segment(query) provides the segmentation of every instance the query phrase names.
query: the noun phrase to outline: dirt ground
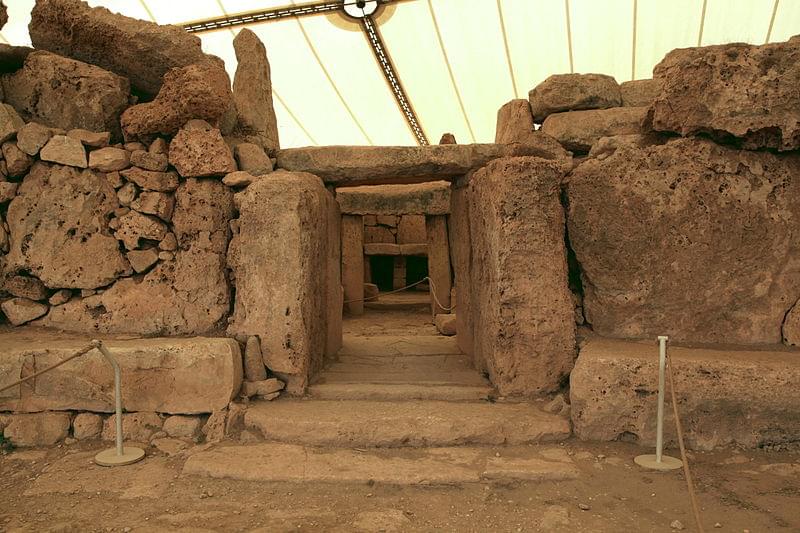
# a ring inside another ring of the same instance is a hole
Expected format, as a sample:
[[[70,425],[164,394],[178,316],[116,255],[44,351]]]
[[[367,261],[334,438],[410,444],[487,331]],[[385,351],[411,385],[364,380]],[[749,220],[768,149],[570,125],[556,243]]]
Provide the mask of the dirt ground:
[[[572,440],[563,444],[582,472],[576,481],[504,484],[478,483],[459,486],[408,486],[264,483],[211,479],[181,474],[185,455],[169,457],[150,448],[145,461],[127,467],[105,468],[91,464],[93,453],[109,444],[80,444],[40,450],[19,450],[0,456],[0,531],[391,531],[671,531],[673,521],[679,520],[687,530],[694,530],[681,472],[659,473],[642,470],[631,459],[645,450],[630,444],[589,445]],[[800,453],[725,450],[693,454],[693,470],[706,529],[723,531],[800,531]]]

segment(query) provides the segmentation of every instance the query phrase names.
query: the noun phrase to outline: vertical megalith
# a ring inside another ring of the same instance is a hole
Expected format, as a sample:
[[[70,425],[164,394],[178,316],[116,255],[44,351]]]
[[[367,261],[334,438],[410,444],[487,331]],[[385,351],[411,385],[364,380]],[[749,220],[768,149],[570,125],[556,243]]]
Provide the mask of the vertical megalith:
[[[473,312],[475,357],[485,363],[492,381],[502,394],[536,395],[556,391],[572,367],[575,356],[575,326],[568,282],[568,273],[564,241],[565,219],[559,197],[562,172],[557,163],[533,157],[496,159],[470,176],[469,205],[471,249],[471,293],[470,306]]]
[[[346,215],[342,216],[341,232],[342,254],[341,264],[342,268],[342,281],[344,289],[344,297],[349,314],[358,315],[363,314],[364,310],[364,252],[363,248],[364,242],[363,217],[359,215]]]
[[[448,227],[451,258],[454,275],[454,284],[457,294],[456,322],[457,342],[462,352],[470,355],[474,353],[473,344],[472,322],[470,297],[471,291],[470,264],[471,264],[469,198],[468,193],[469,189],[463,184],[457,182],[452,185],[450,216]],[[475,361],[477,368],[484,370],[484,365],[479,361]]]
[[[279,138],[272,94],[271,73],[265,46],[252,31],[245,28],[238,33],[233,42],[238,64],[233,83],[233,95],[238,115],[235,134],[254,144],[258,144],[272,156],[279,148]]]
[[[428,249],[428,275],[432,282],[430,289],[433,315],[444,313],[449,313],[451,288],[452,284],[451,274],[449,244],[446,215],[426,216],[426,225]]]

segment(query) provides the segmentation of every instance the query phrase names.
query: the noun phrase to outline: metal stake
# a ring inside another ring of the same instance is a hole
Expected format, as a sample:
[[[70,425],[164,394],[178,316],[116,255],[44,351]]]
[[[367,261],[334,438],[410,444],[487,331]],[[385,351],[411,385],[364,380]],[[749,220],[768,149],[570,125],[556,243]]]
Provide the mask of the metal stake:
[[[121,370],[118,363],[111,353],[100,340],[92,340],[91,344],[100,351],[105,358],[112,366],[114,370],[115,392],[115,402],[116,444],[115,448],[105,450],[99,453],[95,457],[95,461],[98,465],[105,466],[121,466],[131,464],[137,462],[143,458],[145,454],[144,450],[140,448],[131,446],[123,448],[122,420]]]
[[[682,460],[668,456],[663,456],[663,432],[664,410],[665,383],[666,363],[666,353],[668,338],[667,336],[659,336],[657,340],[659,344],[659,380],[657,414],[656,454],[638,455],[634,460],[637,464],[645,468],[660,470],[670,470],[681,468],[682,464]]]

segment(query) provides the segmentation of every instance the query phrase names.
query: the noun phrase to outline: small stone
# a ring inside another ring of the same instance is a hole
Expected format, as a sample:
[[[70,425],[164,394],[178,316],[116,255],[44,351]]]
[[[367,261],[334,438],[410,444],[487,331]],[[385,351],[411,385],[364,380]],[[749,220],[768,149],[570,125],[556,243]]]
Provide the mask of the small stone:
[[[187,438],[194,439],[200,434],[203,423],[202,419],[197,416],[187,416],[175,415],[167,418],[164,422],[163,429],[169,437]]]
[[[103,426],[103,420],[101,416],[93,413],[79,413],[74,419],[72,423],[73,435],[77,440],[84,440],[97,438],[101,433]]]
[[[176,237],[174,233],[170,232],[159,242],[159,249],[163,251],[175,251],[177,248],[177,241]]]
[[[158,137],[149,145],[148,152],[155,154],[161,154],[168,155],[168,144],[166,140],[162,137]]]
[[[91,296],[93,296],[98,292],[94,289],[81,289],[80,294],[82,298],[87,298]]]
[[[121,217],[125,215],[130,212],[131,209],[128,207],[119,207],[113,211],[115,217]]]
[[[248,173],[253,176],[260,176],[272,172],[274,168],[272,161],[261,147],[252,143],[241,143],[236,146],[234,150],[239,169]]]
[[[439,145],[453,145],[457,144],[457,142],[455,136],[451,133],[444,133],[441,137],[439,143]]]
[[[111,172],[123,170],[130,166],[130,155],[128,151],[122,149],[110,147],[106,147],[90,152],[89,157],[89,168],[103,172]]]
[[[166,154],[160,153],[153,153],[142,150],[137,150],[131,154],[130,160],[132,165],[142,168],[146,170],[162,172],[166,171],[168,167],[168,158]]]
[[[456,314],[437,314],[434,320],[435,325],[440,334],[448,336],[456,335]]]
[[[3,289],[14,296],[22,298],[26,298],[32,300],[43,300],[47,298],[47,289],[42,281],[34,277],[19,275],[13,275],[6,279],[3,285]]]
[[[83,129],[73,129],[67,132],[67,136],[78,140],[85,146],[96,148],[101,148],[106,147],[109,145],[111,134],[110,132],[93,132]]]
[[[140,142],[128,142],[123,145],[125,150],[126,149],[130,152],[132,152],[140,150],[146,150],[147,148],[145,145]]]
[[[169,161],[176,169],[180,175],[186,178],[218,176],[227,174],[237,170],[231,150],[225,142],[219,130],[202,120],[190,120],[175,136],[170,144],[169,153]]]
[[[670,527],[673,529],[677,530],[681,530],[685,529],[685,526],[679,520],[675,520],[670,523]]]
[[[68,289],[61,289],[53,294],[49,299],[48,302],[51,306],[56,306],[61,305],[67,302],[71,299],[72,295],[72,291]]]
[[[70,417],[68,413],[42,412],[43,413],[21,414],[11,415],[11,420],[4,430],[4,437],[9,439],[15,446],[52,446],[67,437],[70,423]]]
[[[19,187],[18,183],[7,182],[3,181],[4,182],[0,182],[0,205],[10,201],[15,197]]]
[[[249,336],[246,343],[244,362],[244,373],[246,381],[257,382],[266,380],[267,376],[260,345],[260,339],[256,336]]]
[[[163,261],[172,261],[174,258],[174,253],[169,251],[162,251],[158,253],[158,258]]]
[[[168,232],[168,227],[158,218],[142,214],[136,211],[132,211],[127,214],[116,219],[119,223],[114,233],[116,238],[122,240],[127,250],[133,250],[139,247],[139,240],[144,239],[158,241],[162,240]]]
[[[87,161],[85,149],[81,142],[73,138],[62,135],[54,135],[41,150],[39,154],[41,160],[79,168],[87,168]]]
[[[18,148],[17,143],[9,141],[2,144],[2,153],[5,160],[7,175],[14,177],[22,176],[27,173],[34,161],[32,157]]]
[[[587,511],[591,509],[592,508],[588,505],[584,503],[579,503],[578,508],[584,511]]]
[[[161,430],[163,422],[157,414],[152,412],[138,412],[134,413],[127,413],[122,415],[122,431],[124,439],[139,442],[149,442],[152,435]],[[114,440],[116,435],[116,414],[109,417],[105,420],[101,436],[103,440]]]
[[[242,395],[246,397],[271,395],[277,393],[283,389],[285,385],[283,382],[275,378],[271,378],[260,381],[244,381],[242,387]]]
[[[126,256],[132,267],[136,273],[143,273],[158,261],[158,252],[153,248],[143,250],[133,250],[128,252]]]
[[[0,143],[4,142],[14,137],[20,129],[24,127],[25,123],[20,117],[14,108],[10,105],[4,103],[0,103]]]
[[[177,189],[179,182],[178,175],[173,172],[161,172],[149,171],[135,167],[121,172],[122,176],[131,182],[135,183],[143,189],[164,192],[170,192]]]
[[[230,187],[237,188],[241,188],[246,187],[252,183],[256,178],[248,172],[242,171],[237,171],[228,174],[223,178],[222,182],[226,185]]]
[[[115,172],[109,172],[105,174],[106,179],[111,186],[115,189],[119,189],[123,186],[125,182],[123,181],[121,176],[119,172],[113,171]]]
[[[13,326],[18,326],[36,319],[46,314],[49,309],[48,305],[25,298],[21,298],[17,297],[3,302],[0,307],[8,320]]]
[[[17,145],[22,151],[31,156],[36,156],[39,152],[46,144],[53,135],[53,131],[48,127],[42,125],[35,122],[31,122],[22,127],[17,133]]]
[[[69,446],[70,445],[76,444],[78,442],[77,439],[70,437],[68,437],[64,439],[64,444]]]
[[[717,521],[714,525],[714,528],[721,528],[722,526],[722,524],[718,522]]]
[[[171,220],[173,214],[175,203],[175,199],[172,194],[152,191],[143,191],[130,205],[130,207],[142,213],[155,215],[167,222]]]
[[[117,192],[117,197],[120,204],[124,206],[129,206],[133,202],[137,195],[138,190],[135,184],[131,183],[125,183]]]

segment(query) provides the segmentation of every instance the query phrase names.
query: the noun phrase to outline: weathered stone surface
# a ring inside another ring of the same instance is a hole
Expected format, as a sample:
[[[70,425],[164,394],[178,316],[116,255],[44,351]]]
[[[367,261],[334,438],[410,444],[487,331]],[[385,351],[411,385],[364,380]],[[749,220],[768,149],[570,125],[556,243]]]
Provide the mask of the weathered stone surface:
[[[800,172],[800,157],[729,149],[706,140],[679,139],[666,144],[639,149],[623,147],[604,160],[587,160],[572,173],[568,187],[569,207],[569,239],[582,269],[585,317],[598,334],[613,337],[653,338],[664,333],[677,341],[745,344],[780,343],[783,318],[800,296],[800,257],[793,237],[798,231],[798,183],[795,178]]]
[[[133,183],[127,182],[116,193],[120,205],[127,206],[121,209],[127,209],[136,197],[138,193],[138,187]],[[121,212],[117,212],[115,209],[115,214],[118,218],[130,211]],[[119,221],[113,221],[109,224],[115,228],[119,226]]]
[[[255,144],[244,142],[236,145],[234,150],[239,169],[247,172],[254,176],[260,176],[272,172],[273,168],[272,161],[261,147]]]
[[[87,168],[87,163],[86,152],[81,142],[73,138],[62,135],[54,135],[41,150],[39,156],[41,160],[79,168]]]
[[[202,120],[191,120],[179,131],[170,144],[169,155],[169,161],[176,169],[180,175],[186,178],[215,176],[224,175],[237,170],[231,150],[223,139],[220,131]]]
[[[457,142],[455,136],[451,133],[443,133],[438,144],[440,145],[453,144],[457,144]]]
[[[3,290],[16,297],[25,298],[32,300],[43,300],[47,299],[47,289],[43,283],[37,278],[21,275],[11,275],[5,281],[2,286]]]
[[[48,303],[52,306],[56,306],[65,303],[71,299],[72,295],[72,291],[69,289],[62,289],[57,291],[48,299]]]
[[[647,107],[618,107],[609,109],[581,111],[574,111],[549,115],[542,126],[541,131],[551,136],[557,140],[568,150],[585,153],[602,137],[645,133],[642,125],[647,113]]]
[[[800,379],[800,367],[795,351],[750,351],[719,348],[711,349],[671,347],[670,351],[680,412],[687,446],[696,449],[710,449],[721,446],[738,445],[753,448],[771,444],[797,441],[800,431],[800,391],[791,385]],[[575,433],[582,440],[614,441],[621,437],[636,438],[643,445],[651,446],[655,444],[658,377],[657,346],[651,342],[619,341],[599,338],[591,338],[582,348],[570,380],[571,411]],[[666,409],[664,425],[666,447],[677,445],[671,408]]]
[[[505,104],[498,110],[495,137],[495,143],[504,143],[523,142],[533,134],[534,130],[534,123],[530,105],[528,101],[524,99],[513,99]]]
[[[24,62],[27,57],[35,49],[25,46],[14,46],[3,43],[0,43],[0,73],[8,73],[18,71],[24,64]]]
[[[19,129],[17,133],[17,145],[20,150],[31,156],[36,156],[39,152],[47,143],[53,135],[53,131],[49,128],[35,122],[30,122]]]
[[[390,243],[394,244],[397,242],[394,234],[390,228],[383,226],[366,226],[363,231],[364,235],[363,240],[365,244],[376,243]]]
[[[107,147],[89,152],[89,168],[103,172],[111,172],[124,170],[130,166],[130,155],[128,151],[123,149],[111,147]]]
[[[436,314],[434,321],[435,325],[440,334],[448,336],[456,335],[456,314]]]
[[[297,148],[280,150],[277,155],[277,167],[292,171],[308,172],[321,177],[325,183],[340,186],[417,181],[421,182],[455,178],[485,165],[491,160],[503,157],[524,156],[536,156],[548,159],[553,159],[551,142],[540,144],[482,144],[415,146],[332,146]]]
[[[48,305],[25,298],[18,298],[8,299],[0,304],[0,308],[7,319],[13,326],[18,326],[36,319],[47,313],[49,308]]]
[[[130,274],[130,267],[120,251],[118,241],[109,233],[107,219],[118,206],[115,191],[101,175],[89,170],[81,171],[71,167],[53,166],[37,161],[20,187],[17,196],[8,208],[8,222],[11,229],[10,251],[7,257],[9,265],[14,270],[26,270],[40,279],[49,287],[91,289],[107,285],[120,276]]]
[[[649,107],[654,101],[661,91],[661,86],[659,81],[654,79],[638,79],[624,82],[620,84],[620,88],[622,99],[622,105],[626,107]]]
[[[168,192],[173,191],[178,188],[179,178],[175,172],[158,172],[145,170],[138,168],[132,168],[119,173],[127,180],[134,183],[143,189],[162,192]]]
[[[135,413],[126,413],[122,415],[122,436],[124,440],[137,442],[148,443],[153,435],[162,429],[163,421],[159,415],[153,412],[137,412]],[[116,413],[106,419],[104,423],[101,438],[108,441],[115,440],[116,436]]]
[[[143,250],[133,250],[127,253],[126,256],[132,267],[136,273],[141,273],[147,270],[158,261],[158,250],[153,248]]]
[[[232,104],[232,97],[229,77],[224,68],[218,61],[207,60],[195,64],[173,69],[166,73],[163,85],[157,96],[153,101],[132,106],[125,111],[121,120],[123,130],[126,136],[132,138],[152,134],[174,135],[190,119],[202,119],[218,127],[225,113]]]
[[[18,183],[8,182],[2,181],[0,184],[0,204],[3,204],[12,200],[16,195],[19,185]]]
[[[233,41],[237,62],[237,67],[233,84],[233,96],[238,116],[235,132],[237,136],[260,146],[271,155],[279,150],[279,140],[277,122],[273,105],[270,65],[264,45],[251,30],[244,28],[236,36]]]
[[[24,127],[25,123],[12,106],[4,103],[0,103],[0,143],[5,142],[14,137],[20,129]]]
[[[109,145],[111,133],[107,131],[103,132],[95,132],[79,128],[75,128],[67,131],[67,136],[77,139],[85,146],[96,148],[103,148]]]
[[[236,171],[228,174],[223,178],[222,182],[229,187],[238,188],[246,187],[252,183],[255,179],[255,177],[249,173],[244,171]]]
[[[70,425],[70,416],[65,413],[38,413],[34,414],[19,414],[11,415],[11,419],[4,431],[4,436],[10,440],[15,446],[25,447],[34,446],[51,446],[58,443],[67,436]]]
[[[564,234],[564,214],[559,198],[562,173],[556,164],[537,158],[510,158],[495,161],[470,176],[469,195],[470,232],[472,244],[470,305],[472,309],[475,357],[483,360],[494,384],[502,394],[538,395],[557,390],[572,367],[575,355],[575,329],[572,301],[569,293]]]
[[[362,255],[383,255],[398,256],[402,255],[400,245],[393,243],[386,243],[380,242],[378,243],[365,243],[363,246],[363,250]],[[345,298],[350,298],[347,294]],[[361,279],[363,280],[363,275]]]
[[[168,227],[158,218],[140,213],[137,211],[133,210],[115,220],[119,221],[114,231],[114,236],[122,242],[127,250],[134,250],[138,248],[142,239],[159,241],[165,237],[168,232]]]
[[[28,171],[34,160],[31,156],[19,149],[17,143],[9,141],[2,144],[2,152],[6,165],[6,171],[9,176],[16,177],[22,176]]]
[[[593,144],[588,156],[591,157],[604,158],[611,154],[617,149],[621,147],[628,147],[643,148],[658,144],[663,144],[668,140],[655,133],[647,134],[635,134],[619,135],[607,137],[602,137]]]
[[[132,165],[151,171],[163,172],[167,170],[168,166],[168,157],[166,154],[156,152],[152,153],[148,151],[138,150],[130,154],[130,160]]]
[[[261,381],[266,379],[267,375],[261,350],[260,339],[256,336],[249,336],[247,339],[244,357],[244,376],[247,381]]]
[[[169,146],[167,141],[162,137],[158,137],[153,141],[147,149],[149,153],[154,154],[168,155]]]
[[[195,439],[199,434],[203,423],[202,418],[195,416],[175,415],[169,417],[164,421],[162,429],[171,437]]]
[[[128,105],[130,89],[128,80],[95,66],[43,51],[34,51],[27,56],[23,68],[14,73],[2,76],[2,85],[6,102],[12,105],[30,120],[38,121],[48,126],[66,129],[83,128],[94,131],[104,131],[119,132],[119,116]]]
[[[241,355],[237,344],[233,339],[193,337],[189,338],[162,338],[103,341],[117,358],[122,370],[123,405],[130,411],[188,414],[206,413],[226,406],[240,390],[242,376]],[[36,379],[34,387],[21,395],[18,387],[0,396],[0,410],[31,412],[46,410],[80,410],[102,412],[114,412],[114,382],[113,371],[101,354],[95,350]],[[61,360],[86,344],[85,338],[67,336],[62,333],[39,332],[35,337],[18,330],[4,333],[0,339],[0,375],[20,377],[22,367],[40,369]]]
[[[8,20],[7,7],[3,4],[5,3],[0,2],[0,30],[5,25]]]
[[[326,271],[328,231],[328,193],[319,178],[307,174],[276,171],[268,179],[258,180],[236,197],[240,212],[239,233],[231,242],[228,253],[228,263],[236,275],[237,294],[232,322],[228,329],[230,334],[259,335],[265,364],[271,371],[295,375],[300,382],[298,389],[304,389],[309,370],[320,364],[326,345],[326,292],[329,281],[322,273]],[[273,283],[278,277],[284,281],[279,284]]]
[[[447,226],[447,217],[442,215],[426,216],[426,233],[428,274],[430,285],[431,308],[433,316],[449,311],[452,282],[452,271],[450,262],[449,241]],[[401,245],[401,254],[409,252],[408,248],[415,245]]]
[[[103,418],[99,415],[92,413],[79,413],[74,419],[72,423],[73,437],[78,440],[84,440],[93,439],[99,437],[103,428]]]
[[[229,234],[229,222],[233,214],[233,205],[231,191],[218,181],[190,179],[180,185],[176,193],[176,205],[172,221],[180,248],[171,260],[162,261],[143,277],[122,279],[99,295],[69,302],[49,313],[43,325],[74,331],[91,331],[140,334],[138,335],[182,335],[205,334],[218,331],[228,314],[230,305],[230,291],[226,274],[225,255]],[[150,216],[150,220],[163,224],[157,219]],[[165,232],[160,240],[168,238]]]
[[[772,148],[782,151],[800,148],[800,95],[796,90],[800,77],[800,37],[795,37],[786,42],[757,46],[738,43],[714,46],[672,50],[654,69],[654,79],[661,83],[662,90],[650,108],[648,119],[654,130],[675,132],[682,135],[709,134],[721,141],[738,140],[745,149]]]
[[[782,333],[783,343],[790,346],[800,346],[800,308],[795,304],[789,311],[786,316],[782,325]]]
[[[449,240],[454,279],[454,287],[458,297],[456,312],[457,343],[461,351],[470,356],[474,356],[471,298],[471,247],[469,201],[469,188],[462,183],[454,183],[451,193],[451,212],[448,222]],[[481,372],[486,372],[486,364],[482,358],[472,357],[473,365]]]
[[[141,213],[154,215],[165,221],[170,221],[174,211],[175,199],[173,195],[169,193],[150,191],[143,191],[130,205],[131,208]]]
[[[246,397],[260,396],[261,397],[269,397],[278,392],[284,389],[285,385],[283,382],[275,378],[271,378],[259,381],[244,381],[242,385],[242,395]]]
[[[623,105],[619,86],[613,77],[601,74],[557,74],[549,77],[529,92],[529,100],[533,117],[536,122],[540,123],[549,115],[566,111],[609,108]]]
[[[77,0],[39,0],[32,11],[29,32],[34,48],[47,50],[105,68],[129,79],[137,89],[151,96],[157,93],[162,84],[162,78],[170,68],[187,66],[209,57],[202,53],[200,39],[175,26],[164,26],[119,15],[101,7],[91,8],[84,2]]]
[[[403,185],[387,185],[352,187],[343,188],[336,190],[336,198],[339,203],[341,211],[345,214],[364,215],[368,214],[387,215],[415,214],[444,215],[449,213],[450,205],[450,186],[448,182],[440,181],[430,183]]]
[[[363,222],[364,217],[344,214],[341,223],[341,262],[342,284],[346,311],[352,315],[361,315],[364,311],[364,292],[363,284],[365,277],[365,230]]]

